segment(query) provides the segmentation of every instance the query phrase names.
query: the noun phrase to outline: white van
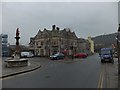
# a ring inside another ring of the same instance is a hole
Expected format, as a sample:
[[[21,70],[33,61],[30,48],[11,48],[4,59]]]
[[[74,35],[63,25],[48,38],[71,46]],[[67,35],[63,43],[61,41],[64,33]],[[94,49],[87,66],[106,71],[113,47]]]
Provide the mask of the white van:
[[[34,56],[32,52],[21,52],[21,57],[33,57]]]

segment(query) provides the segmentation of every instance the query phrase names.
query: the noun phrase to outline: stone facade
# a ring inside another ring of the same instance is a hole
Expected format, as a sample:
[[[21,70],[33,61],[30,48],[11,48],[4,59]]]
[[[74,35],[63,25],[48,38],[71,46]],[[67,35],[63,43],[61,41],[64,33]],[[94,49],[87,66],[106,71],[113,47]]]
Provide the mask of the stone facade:
[[[60,30],[60,28],[55,26],[54,24],[52,27],[52,30],[47,30],[45,27],[43,31],[39,30],[36,36],[31,38],[30,39],[30,49],[33,50],[35,55],[38,56],[49,56],[57,52],[64,52],[62,53],[66,52],[66,54],[71,55],[77,53],[81,52],[80,51],[81,45],[80,39],[76,36],[75,32],[70,32],[72,31],[68,28],[64,28],[63,30]],[[85,41],[84,43],[86,43]]]
[[[79,51],[77,52],[84,53],[90,54],[90,44],[88,40],[81,38],[80,37],[78,41],[79,43],[78,42]]]

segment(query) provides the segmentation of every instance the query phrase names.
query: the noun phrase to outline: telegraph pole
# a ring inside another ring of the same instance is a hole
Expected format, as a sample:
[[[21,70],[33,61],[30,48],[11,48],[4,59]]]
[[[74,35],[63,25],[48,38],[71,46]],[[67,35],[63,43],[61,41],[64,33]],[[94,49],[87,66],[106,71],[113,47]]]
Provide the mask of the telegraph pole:
[[[118,89],[120,89],[120,0],[118,3],[118,21],[119,25],[117,37],[117,41],[118,51]]]
[[[120,23],[119,26],[117,36],[117,41],[118,53],[118,87],[120,90]]]
[[[118,87],[120,90],[120,23],[119,25],[117,37],[117,41],[118,51]]]

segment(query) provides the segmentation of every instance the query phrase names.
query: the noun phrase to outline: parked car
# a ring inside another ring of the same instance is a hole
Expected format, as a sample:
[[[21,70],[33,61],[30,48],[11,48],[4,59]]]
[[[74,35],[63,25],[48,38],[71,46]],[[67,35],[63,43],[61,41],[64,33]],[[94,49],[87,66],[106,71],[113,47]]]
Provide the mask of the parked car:
[[[85,53],[78,53],[73,55],[75,56],[73,57],[78,58],[85,58],[89,55]]]
[[[65,54],[59,53],[52,55],[50,57],[51,60],[55,60],[64,59],[65,56],[63,55]]]
[[[27,58],[32,57],[34,56],[32,52],[21,52],[21,56],[20,54],[21,58],[25,57],[29,57]]]

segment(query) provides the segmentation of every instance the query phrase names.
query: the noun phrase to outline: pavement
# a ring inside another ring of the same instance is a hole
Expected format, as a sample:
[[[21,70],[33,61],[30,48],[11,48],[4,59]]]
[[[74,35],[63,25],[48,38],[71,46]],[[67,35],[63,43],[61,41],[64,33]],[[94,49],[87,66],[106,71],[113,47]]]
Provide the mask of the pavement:
[[[118,61],[116,58],[115,61],[114,65],[111,64],[111,66],[106,64],[104,66],[103,64],[104,71],[103,69],[105,77],[106,78],[104,78],[106,82],[104,82],[105,84],[105,86],[103,87],[108,88],[118,88]],[[29,63],[29,65],[24,67],[9,68],[6,68],[4,64],[4,60],[2,63],[3,63],[2,66],[2,77],[0,77],[0,78],[4,78],[9,77],[11,76],[20,74],[32,71],[37,69],[41,67],[42,65],[41,64],[30,60]],[[80,59],[70,59],[66,58],[65,60],[58,60],[54,61],[57,62],[70,63],[82,60]]]
[[[103,77],[104,81],[104,86],[102,87],[107,88],[118,88],[118,60],[116,57],[114,60],[114,64],[111,63],[107,64],[109,63],[104,63],[102,67],[104,75],[104,79]],[[120,88],[120,87],[119,86],[119,88]]]
[[[5,67],[5,63],[3,59],[2,64],[2,77],[0,77],[0,78],[4,78],[9,77],[11,76],[20,74],[29,72],[37,69],[41,67],[40,63],[37,63],[33,61],[28,61],[28,66],[21,67],[17,67],[7,68]]]

